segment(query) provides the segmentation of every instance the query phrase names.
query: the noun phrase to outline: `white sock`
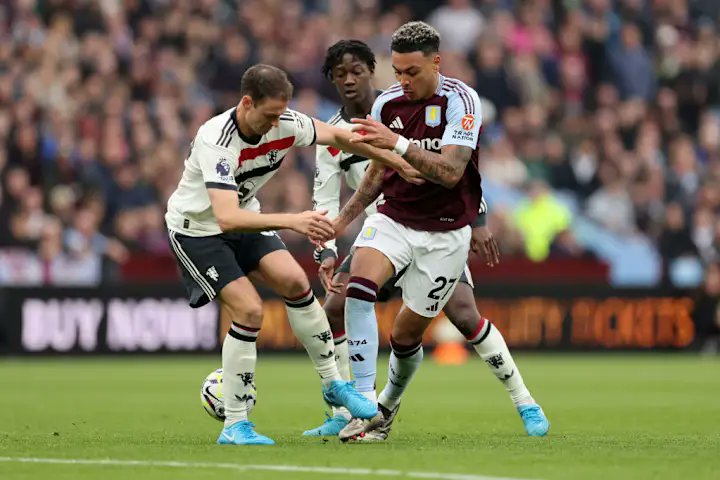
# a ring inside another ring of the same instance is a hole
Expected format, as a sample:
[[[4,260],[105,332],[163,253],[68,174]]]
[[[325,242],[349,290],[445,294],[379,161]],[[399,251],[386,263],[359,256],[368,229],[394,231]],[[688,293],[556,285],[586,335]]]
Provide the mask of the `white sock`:
[[[335,355],[332,336],[326,314],[310,289],[303,296],[293,299],[285,299],[286,306],[289,322],[294,333],[304,346],[315,367],[324,385],[326,385],[335,380],[341,380],[335,361]]]
[[[409,385],[414,375],[421,365],[423,358],[423,349],[420,343],[410,346],[396,344],[391,337],[392,352],[389,360],[388,381],[378,398],[378,403],[391,410],[399,403],[405,390]]]
[[[335,335],[334,333],[335,357],[336,364],[342,380],[347,381],[351,380],[349,360],[349,356],[347,338],[345,332]],[[332,407],[333,416],[342,416],[348,419],[352,418],[349,412],[345,407]]]
[[[376,379],[377,359],[379,343],[377,322],[375,308],[378,287],[375,283],[367,279],[359,277],[351,277],[348,282],[345,306],[345,316],[352,373],[355,379],[356,390],[372,401],[376,403]]]
[[[235,423],[248,419],[248,404],[249,400],[255,401],[252,385],[254,380],[255,368],[257,355],[256,350],[256,341],[259,329],[251,328],[232,322],[230,329],[225,338],[222,349],[223,387],[223,394],[225,410],[225,426],[227,427]]]
[[[482,318],[478,328],[468,340],[479,355],[486,363],[494,374],[503,384],[515,406],[535,403],[527,388],[502,335],[499,331],[489,320]]]

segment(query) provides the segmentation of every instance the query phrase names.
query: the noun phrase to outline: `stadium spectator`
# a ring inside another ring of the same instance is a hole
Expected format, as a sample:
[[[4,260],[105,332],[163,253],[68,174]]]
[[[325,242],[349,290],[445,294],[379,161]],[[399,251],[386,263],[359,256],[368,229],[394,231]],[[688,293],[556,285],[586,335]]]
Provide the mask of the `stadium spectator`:
[[[515,224],[524,237],[526,255],[532,260],[541,261],[548,257],[551,244],[557,235],[568,228],[570,224],[570,212],[552,196],[546,184],[540,180],[534,180],[528,187],[528,201],[521,205],[515,212]]]
[[[467,54],[472,47],[476,39],[482,32],[485,26],[485,19],[478,9],[474,6],[472,0],[447,0],[445,5],[439,7],[428,17],[427,22],[434,26],[442,36],[443,42],[443,51]]]
[[[718,1],[680,0],[669,2],[590,0],[584,2],[428,1],[371,0],[336,2],[259,0],[188,2],[136,0],[126,2],[25,0],[0,4],[0,267],[2,283],[43,281],[40,275],[18,275],[18,259],[37,256],[43,243],[53,245],[43,232],[61,227],[65,256],[93,247],[103,266],[100,281],[113,280],[114,265],[132,252],[164,254],[164,225],[157,215],[177,183],[193,132],[235,97],[238,77],[250,63],[261,61],[284,67],[291,75],[301,109],[326,120],[337,107],[335,93],[322,79],[319,66],[325,47],[342,37],[354,37],[369,41],[378,55],[376,87],[384,88],[394,81],[387,48],[389,33],[410,18],[428,18],[445,35],[443,68],[464,79],[484,97],[484,133],[481,166],[489,193],[501,187],[501,193],[487,196],[503,253],[525,255],[513,214],[527,181],[543,180],[569,209],[562,227],[547,230],[538,244],[550,246],[558,233],[587,220],[620,241],[641,235],[660,256],[669,255],[666,221],[678,203],[697,256],[706,266],[717,260],[720,244],[720,59]],[[307,209],[314,168],[312,153],[298,151],[262,194],[267,211]],[[614,259],[580,234],[576,242],[610,264]],[[303,239],[285,236],[290,247],[309,251]],[[77,223],[87,218],[91,209],[92,227],[80,234]],[[547,247],[533,247],[533,260],[547,257]],[[345,249],[355,232],[350,229],[339,245]],[[521,229],[525,235],[537,228],[529,220]],[[556,247],[567,240],[564,234],[555,242]]]

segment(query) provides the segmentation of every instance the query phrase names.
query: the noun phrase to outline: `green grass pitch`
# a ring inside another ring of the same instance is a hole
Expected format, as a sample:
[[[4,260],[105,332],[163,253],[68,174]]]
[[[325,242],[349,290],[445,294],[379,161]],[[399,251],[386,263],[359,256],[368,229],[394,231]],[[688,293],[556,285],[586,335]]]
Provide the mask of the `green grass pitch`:
[[[270,479],[328,479],[439,478],[476,480],[502,477],[516,479],[720,479],[720,361],[676,354],[596,355],[532,354],[516,355],[526,381],[553,423],[548,438],[527,438],[503,388],[477,357],[462,367],[438,367],[428,357],[406,396],[392,436],[386,444],[345,445],[334,439],[301,438],[302,430],[316,426],[324,417],[319,382],[307,358],[300,355],[274,356],[261,354],[257,373],[258,405],[252,417],[261,432],[276,439],[276,447],[219,447],[214,443],[221,426],[201,409],[198,390],[204,376],[219,365],[219,357],[75,359],[71,358],[0,360],[0,479],[193,479],[203,478]],[[382,358],[378,383],[385,382],[385,362]],[[54,459],[49,464],[27,459]]]

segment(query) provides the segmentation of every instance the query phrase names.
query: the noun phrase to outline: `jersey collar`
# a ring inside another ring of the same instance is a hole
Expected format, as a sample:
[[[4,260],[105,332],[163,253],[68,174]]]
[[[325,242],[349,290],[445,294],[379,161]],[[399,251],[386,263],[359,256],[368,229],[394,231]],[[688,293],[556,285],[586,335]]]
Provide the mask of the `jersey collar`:
[[[242,140],[246,143],[251,145],[255,145],[259,144],[262,139],[262,135],[251,137],[246,137],[242,132],[239,126],[237,116],[237,109],[236,107],[231,110],[230,116],[239,135]]]
[[[437,74],[439,75],[438,85],[435,92],[436,95],[440,95],[442,89],[445,81],[445,77],[441,74]]]

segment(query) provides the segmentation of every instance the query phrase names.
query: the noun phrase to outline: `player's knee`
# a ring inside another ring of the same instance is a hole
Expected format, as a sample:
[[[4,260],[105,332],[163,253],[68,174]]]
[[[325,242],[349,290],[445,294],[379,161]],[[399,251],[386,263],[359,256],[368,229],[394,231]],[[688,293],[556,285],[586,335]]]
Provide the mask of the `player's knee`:
[[[465,305],[461,305],[450,311],[445,312],[447,317],[454,326],[465,336],[471,335],[477,328],[482,319],[476,308],[472,305],[469,304]]]
[[[424,325],[414,324],[405,324],[401,326],[396,322],[393,327],[392,332],[392,337],[395,342],[402,345],[414,345],[421,342],[425,329]]]
[[[464,298],[455,294],[450,300],[444,308],[444,312],[451,323],[465,336],[471,335],[477,328],[482,319],[474,302],[474,297]]]
[[[284,291],[279,292],[284,298],[297,298],[307,293],[310,288],[309,281],[303,271],[299,271],[288,276],[282,283],[282,290]]]
[[[246,301],[248,300],[242,302],[234,301],[224,303],[230,312],[232,321],[251,328],[260,328],[262,324],[263,310],[262,302],[259,300]]]

